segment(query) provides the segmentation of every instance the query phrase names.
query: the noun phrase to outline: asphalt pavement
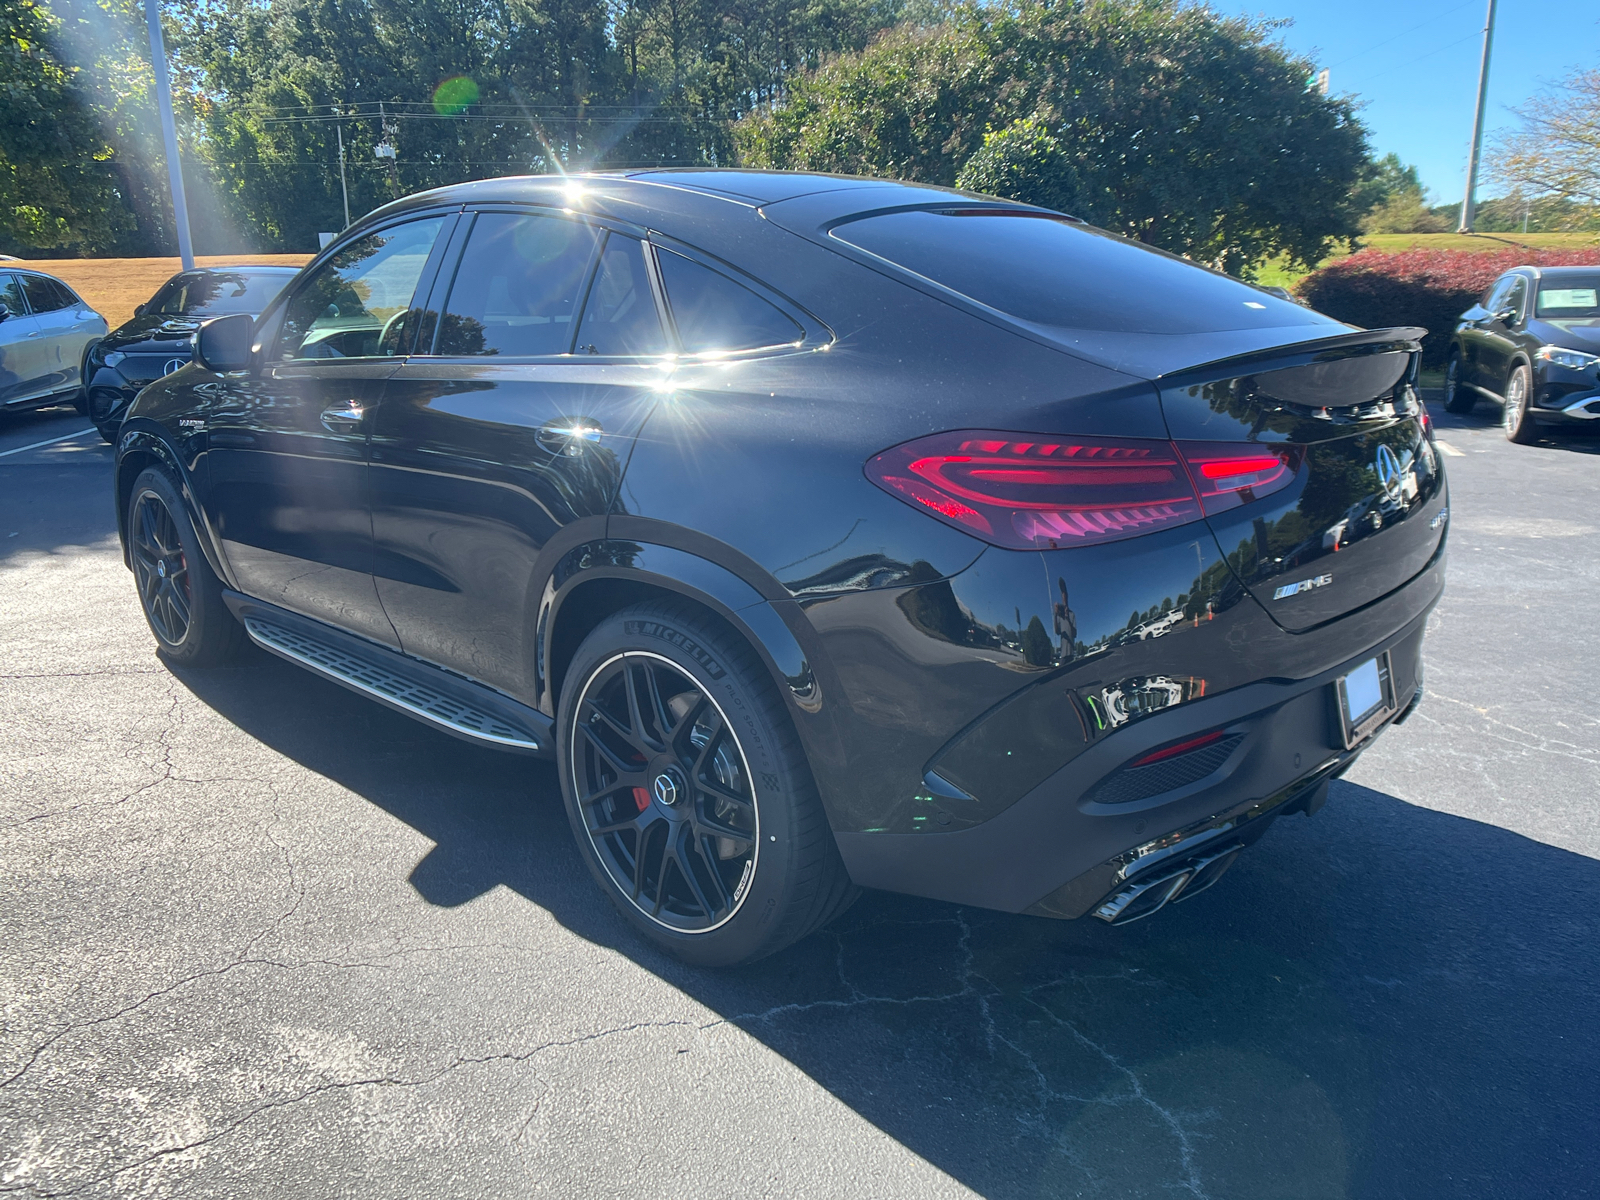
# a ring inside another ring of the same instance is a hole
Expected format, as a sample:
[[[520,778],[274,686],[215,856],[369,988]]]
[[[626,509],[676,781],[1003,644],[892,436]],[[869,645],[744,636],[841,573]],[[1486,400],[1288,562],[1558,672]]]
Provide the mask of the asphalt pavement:
[[[116,546],[108,449],[93,431],[13,454],[87,425],[70,410],[0,416],[0,1193],[38,1197],[906,1197],[1511,1198],[1600,1196],[1600,816],[1600,439],[1565,436],[1524,448],[1506,443],[1487,404],[1465,419],[1436,413],[1452,486],[1450,586],[1428,629],[1426,700],[1411,722],[1384,735],[1315,817],[1284,819],[1212,891],[1128,928],[1023,918],[871,893],[834,926],[771,960],[733,972],[695,972],[635,939],[583,872],[548,765],[463,745],[260,653],[230,669],[173,672],[155,654]]]

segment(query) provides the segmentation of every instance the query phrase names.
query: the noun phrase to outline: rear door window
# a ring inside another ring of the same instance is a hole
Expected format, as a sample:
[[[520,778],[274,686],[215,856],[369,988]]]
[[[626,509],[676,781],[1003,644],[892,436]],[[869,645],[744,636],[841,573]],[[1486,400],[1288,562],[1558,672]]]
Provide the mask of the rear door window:
[[[1180,258],[1069,219],[971,207],[891,213],[850,221],[834,228],[830,236],[1016,319],[1042,326],[1121,333],[1193,334],[1242,329],[1326,324],[1326,320],[1306,308]]]
[[[20,277],[29,305],[34,313],[47,313],[66,307],[70,302],[52,280],[38,276],[25,275]]]
[[[667,347],[641,244],[637,239],[611,232],[607,238],[596,275],[589,290],[577,336],[576,351],[581,354],[616,356],[644,356],[665,354]]]
[[[769,348],[801,342],[804,331],[780,309],[751,290],[721,274],[670,250],[658,249],[658,262],[682,352],[691,354],[729,352]]]
[[[0,304],[4,305],[11,315],[24,315],[28,311],[22,296],[22,291],[17,282],[16,276],[8,274],[0,274]]]
[[[440,326],[434,353],[441,356],[537,357],[568,354],[572,349],[577,304],[601,234],[593,226],[548,215],[479,213],[459,263]]]

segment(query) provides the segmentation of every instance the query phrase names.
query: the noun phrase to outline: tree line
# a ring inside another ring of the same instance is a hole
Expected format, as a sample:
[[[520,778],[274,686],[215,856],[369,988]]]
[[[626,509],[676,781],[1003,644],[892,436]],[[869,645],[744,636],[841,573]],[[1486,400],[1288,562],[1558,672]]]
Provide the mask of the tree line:
[[[1225,16],[1185,0],[1018,0],[1000,7],[940,0],[169,0],[164,15],[192,224],[199,252],[312,250],[318,238],[397,195],[465,180],[523,173],[638,166],[750,165],[874,174],[964,187],[1061,208],[1134,238],[1245,274],[1274,254],[1310,265],[1390,198],[1396,183],[1373,158],[1353,101],[1316,90],[1312,64],[1287,51],[1264,22]],[[25,256],[170,254],[173,244],[141,3],[136,0],[0,0],[7,30],[0,62],[0,250]]]

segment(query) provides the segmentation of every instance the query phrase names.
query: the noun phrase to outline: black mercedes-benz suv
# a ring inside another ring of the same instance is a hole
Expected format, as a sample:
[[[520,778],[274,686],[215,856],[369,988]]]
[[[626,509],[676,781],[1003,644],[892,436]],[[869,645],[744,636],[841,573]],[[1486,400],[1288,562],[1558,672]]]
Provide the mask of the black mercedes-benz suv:
[[[1445,404],[1451,412],[1469,412],[1481,397],[1500,404],[1506,437],[1521,444],[1534,440],[1541,426],[1579,426],[1600,418],[1600,267],[1528,267],[1516,267],[1496,280],[1473,307],[1463,314],[1452,335],[1445,381]]]
[[[83,377],[89,417],[106,441],[114,442],[124,417],[137,392],[153,380],[177,370],[189,361],[193,335],[203,320],[224,314],[259,314],[298,270],[293,266],[249,265],[245,266],[198,268],[173,275],[148,302],[138,305],[132,318],[93,344],[84,356]]]
[[[1126,922],[1200,893],[1282,814],[1315,811],[1333,778],[1419,699],[1424,621],[1443,588],[1447,487],[1415,387],[1421,329],[1356,330],[1255,288],[1052,212],[931,187],[807,174],[659,171],[477,182],[413,196],[376,211],[318,256],[260,318],[222,317],[200,328],[194,363],[141,391],[117,441],[116,495],[124,545],[152,631],[173,664],[215,664],[246,640],[466,740],[555,758],[576,840],[599,885],[643,935],[694,963],[732,963],[770,953],[824,923],[866,886],[1021,913]]]

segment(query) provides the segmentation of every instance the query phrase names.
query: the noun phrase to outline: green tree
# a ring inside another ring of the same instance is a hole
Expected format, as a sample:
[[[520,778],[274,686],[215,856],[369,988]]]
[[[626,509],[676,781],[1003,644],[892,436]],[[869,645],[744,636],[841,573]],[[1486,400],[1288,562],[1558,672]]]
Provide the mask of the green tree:
[[[745,159],[755,165],[850,171],[974,188],[1060,207],[1115,232],[1239,273],[1278,253],[1308,266],[1323,257],[1333,242],[1357,234],[1360,213],[1351,196],[1367,159],[1366,136],[1348,99],[1323,96],[1310,87],[1311,66],[1270,39],[1270,26],[1173,0],[1026,0],[1015,7],[965,10],[933,30],[896,32],[791,84],[787,103],[748,118],[736,132]]]
[[[64,47],[62,20],[33,0],[0,0],[5,39],[0,46],[0,247],[10,253],[113,248],[128,241],[137,227],[120,188],[113,146],[102,132],[93,98]]]

